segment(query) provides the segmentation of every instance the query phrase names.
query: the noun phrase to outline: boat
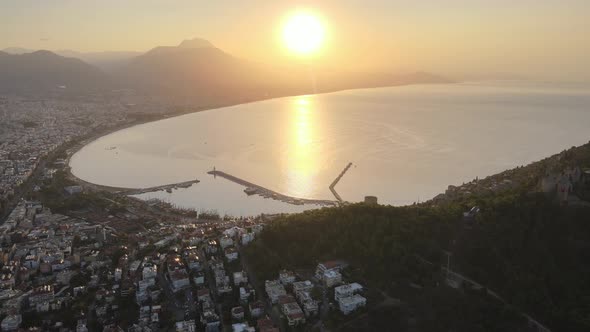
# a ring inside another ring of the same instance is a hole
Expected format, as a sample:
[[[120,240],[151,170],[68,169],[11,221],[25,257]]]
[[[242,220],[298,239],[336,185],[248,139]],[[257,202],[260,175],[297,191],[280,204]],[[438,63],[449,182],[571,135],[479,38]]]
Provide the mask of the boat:
[[[249,187],[245,189],[244,188],[244,192],[248,195],[253,195],[257,193],[257,189],[255,188]]]
[[[168,193],[172,193],[172,189],[171,188],[167,188],[166,191]]]

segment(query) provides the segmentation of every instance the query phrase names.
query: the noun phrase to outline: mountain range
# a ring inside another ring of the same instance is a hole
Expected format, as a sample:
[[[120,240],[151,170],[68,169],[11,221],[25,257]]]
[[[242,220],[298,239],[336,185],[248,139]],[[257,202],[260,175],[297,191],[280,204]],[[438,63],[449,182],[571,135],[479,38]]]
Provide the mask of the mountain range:
[[[36,51],[31,53],[19,54],[10,54],[0,51],[0,93],[19,93],[30,94],[57,91],[61,90],[78,93],[104,90],[109,88],[111,78],[100,69],[75,58],[67,58],[48,51]]]
[[[0,92],[19,92],[33,94],[60,90],[79,93],[94,93],[124,88],[134,90],[138,93],[178,101],[189,104],[231,103],[264,99],[272,97],[316,93],[358,88],[365,88],[424,83],[449,83],[449,79],[428,73],[416,73],[401,75],[377,73],[348,73],[344,71],[314,70],[307,66],[297,66],[277,67],[235,57],[225,52],[203,39],[185,40],[177,46],[160,46],[142,54],[138,52],[104,52],[84,53],[66,50],[53,52],[47,51],[35,51],[18,48],[10,48],[0,52]]]

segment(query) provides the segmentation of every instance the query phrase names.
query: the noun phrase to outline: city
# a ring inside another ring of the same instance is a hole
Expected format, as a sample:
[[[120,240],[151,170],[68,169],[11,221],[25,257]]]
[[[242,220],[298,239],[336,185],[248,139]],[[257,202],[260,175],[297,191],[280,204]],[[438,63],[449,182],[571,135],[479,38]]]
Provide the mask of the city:
[[[269,0],[163,1],[152,0],[48,1],[0,0],[0,331],[22,332],[590,332],[590,96],[590,0],[411,1]]]

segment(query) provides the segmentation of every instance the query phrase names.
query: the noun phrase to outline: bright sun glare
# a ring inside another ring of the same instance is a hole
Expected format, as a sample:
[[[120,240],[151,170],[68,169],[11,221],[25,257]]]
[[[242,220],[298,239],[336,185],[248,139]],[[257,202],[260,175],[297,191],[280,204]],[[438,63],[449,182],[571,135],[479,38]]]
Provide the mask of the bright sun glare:
[[[320,20],[312,14],[306,13],[299,13],[288,18],[283,31],[283,39],[288,49],[292,52],[302,55],[308,55],[317,52],[321,47],[323,43],[325,35],[325,30]]]

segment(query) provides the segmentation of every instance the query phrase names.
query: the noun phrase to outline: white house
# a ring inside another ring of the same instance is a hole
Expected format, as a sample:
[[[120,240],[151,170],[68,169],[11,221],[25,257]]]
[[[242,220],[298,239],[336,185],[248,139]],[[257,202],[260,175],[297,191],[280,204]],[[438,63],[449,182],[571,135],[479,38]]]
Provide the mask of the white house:
[[[238,259],[238,254],[237,250],[233,247],[229,247],[224,250],[225,255],[226,259],[230,262],[234,261]]]
[[[234,284],[235,286],[239,286],[240,284],[244,283],[244,284],[248,282],[248,279],[246,273],[242,271],[238,271],[240,272],[234,272],[233,275]]]
[[[283,285],[277,280],[273,280],[271,281],[267,280],[266,282],[265,280],[265,290],[269,298],[273,304],[277,303],[278,301],[280,296],[285,295],[286,295],[286,291]]]
[[[152,264],[144,266],[144,267],[142,271],[142,278],[145,279],[149,279],[156,278],[157,274],[157,266],[155,265],[150,265]]]
[[[343,298],[349,297],[363,290],[363,288],[360,284],[356,283],[350,283],[352,284],[348,284],[340,286],[334,288],[334,298],[337,302],[338,301]]]
[[[232,238],[226,235],[220,238],[220,245],[222,249],[224,249],[226,248],[234,245]]]
[[[295,273],[291,271],[287,270],[281,270],[279,274],[279,279],[283,285],[288,285],[293,283],[296,279]]]
[[[333,261],[327,261],[329,262],[319,263],[316,269],[316,278],[321,281],[323,281],[323,280],[325,273],[329,271],[340,272],[341,268],[341,264],[337,262]]]
[[[326,287],[332,287],[342,282],[342,276],[340,272],[332,270],[327,270],[324,274],[322,279]]]
[[[349,297],[341,298],[338,302],[340,311],[344,314],[347,315],[361,307],[364,307],[366,304],[366,298],[358,294]]]
[[[241,237],[241,241],[242,245],[246,245],[254,240],[255,236],[255,233],[243,233]]]
[[[173,287],[175,291],[177,291],[185,287],[188,287],[190,284],[188,273],[184,270],[179,269],[181,270],[176,270],[171,272],[169,275]]]

